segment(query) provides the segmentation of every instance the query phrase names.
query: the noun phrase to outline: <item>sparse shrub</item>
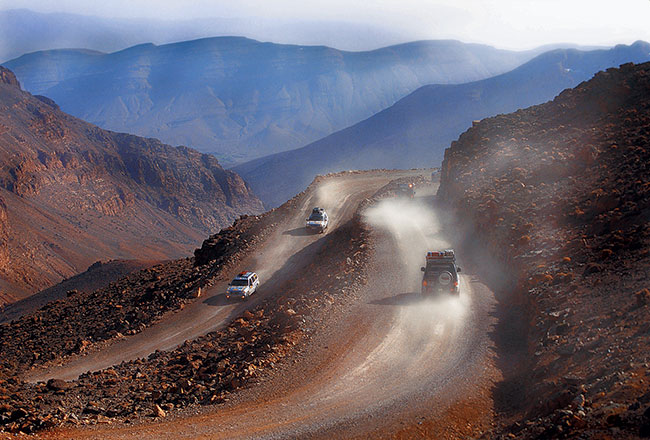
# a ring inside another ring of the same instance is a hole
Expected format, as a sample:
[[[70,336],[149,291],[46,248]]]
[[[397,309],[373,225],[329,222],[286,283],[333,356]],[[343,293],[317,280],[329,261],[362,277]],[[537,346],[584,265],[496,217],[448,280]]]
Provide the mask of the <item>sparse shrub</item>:
[[[526,232],[533,230],[534,226],[532,223],[528,222],[529,223],[524,223],[521,227],[522,230]]]
[[[553,276],[547,273],[538,273],[529,278],[529,283],[528,283],[531,287],[540,284],[545,283],[549,283],[553,281]]]
[[[587,264],[584,270],[583,275],[584,276],[590,275],[596,273],[602,272],[604,269],[603,265],[596,263],[592,262]]]

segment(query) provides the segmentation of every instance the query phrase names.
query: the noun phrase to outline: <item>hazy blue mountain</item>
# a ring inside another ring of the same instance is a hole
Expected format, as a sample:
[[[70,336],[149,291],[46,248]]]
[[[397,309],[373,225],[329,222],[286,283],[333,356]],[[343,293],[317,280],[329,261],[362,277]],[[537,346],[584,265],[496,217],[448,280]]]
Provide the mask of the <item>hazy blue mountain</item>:
[[[75,50],[53,50],[28,54],[3,64],[13,70],[27,91],[54,99],[65,111],[105,128],[159,138],[167,143],[190,145],[204,152],[212,152],[227,163],[296,148],[360,121],[385,108],[425,84],[438,83],[462,83],[489,77],[510,70],[531,58],[534,53],[499,50],[488,46],[448,41],[421,41],[364,52],[346,52],[323,46],[302,46],[265,43],[238,37],[219,37],[158,46],[146,44],[109,54]]]
[[[187,20],[163,20],[138,18],[128,19],[105,18],[68,13],[41,13],[26,9],[0,10],[0,62],[15,58],[26,53],[44,50],[67,48],[83,48],[105,52],[112,52],[147,42],[162,44],[215,36],[247,36],[258,40],[285,43],[313,45],[326,45],[346,50],[369,50],[422,38],[415,33],[409,37],[386,29],[366,24],[328,21],[316,21],[253,17],[229,18],[210,17]]]
[[[232,168],[250,184],[253,190],[268,207],[276,206],[303,189],[318,174],[350,169],[403,168],[436,166],[441,163],[445,148],[476,120],[502,113],[508,113],[550,100],[564,89],[573,87],[590,78],[598,71],[629,62],[641,63],[650,60],[650,43],[638,42],[630,46],[619,45],[609,50],[582,51],[574,50],[555,50],[541,55],[508,73],[480,81],[458,85],[432,85],[424,86],[385,110],[359,123],[299,149],[257,159]]]

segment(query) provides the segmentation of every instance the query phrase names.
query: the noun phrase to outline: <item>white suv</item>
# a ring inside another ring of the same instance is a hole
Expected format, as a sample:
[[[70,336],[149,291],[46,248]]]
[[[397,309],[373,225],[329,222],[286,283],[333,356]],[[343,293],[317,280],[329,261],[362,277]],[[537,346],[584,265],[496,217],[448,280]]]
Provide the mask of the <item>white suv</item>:
[[[314,207],[310,215],[306,220],[306,228],[309,230],[314,230],[320,233],[324,232],[328,225],[328,216],[324,209],[318,207]]]
[[[254,293],[255,293],[259,285],[259,279],[256,273],[248,271],[243,271],[232,280],[227,289],[225,294],[227,299],[234,297],[238,297],[244,300]]]

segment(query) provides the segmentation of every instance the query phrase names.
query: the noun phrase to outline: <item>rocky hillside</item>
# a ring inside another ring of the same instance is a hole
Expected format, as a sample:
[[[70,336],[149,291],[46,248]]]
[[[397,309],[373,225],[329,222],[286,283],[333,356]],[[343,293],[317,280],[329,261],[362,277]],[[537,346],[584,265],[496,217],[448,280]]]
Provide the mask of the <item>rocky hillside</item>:
[[[164,259],[188,254],[204,236],[230,223],[241,214],[260,212],[262,205],[239,176],[222,168],[214,157],[183,147],[174,148],[155,140],[106,131],[63,113],[52,100],[23,92],[12,72],[0,67],[0,278],[4,290],[22,295],[40,290],[84,270],[97,259],[118,258],[141,259]]]
[[[48,363],[95,350],[127,335],[134,334],[157,322],[165,313],[182,308],[234,267],[248,254],[255,252],[283,218],[303,204],[306,193],[302,193],[278,208],[257,216],[242,216],[230,226],[211,236],[195,252],[196,257],[167,262],[131,274],[93,292],[75,292],[40,309],[0,326],[0,437],[5,433],[30,433],[54,427],[110,423],[128,423],[165,417],[169,411],[218,404],[228,400],[231,392],[252,383],[267,369],[274,369],[313,328],[303,317],[317,311],[326,315],[368,281],[364,268],[370,255],[369,236],[358,215],[329,234],[318,258],[307,267],[316,288],[307,289],[291,280],[279,285],[277,294],[269,295],[222,329],[212,332],[169,351],[156,351],[146,358],[125,362],[102,371],[82,374],[77,380],[68,382],[56,379],[34,384],[25,381],[20,375],[34,367],[39,368]],[[394,186],[386,185],[375,197],[394,190]],[[322,301],[314,301],[314,296],[323,297]]]
[[[508,73],[476,82],[456,85],[429,85],[422,87],[385,110],[359,123],[299,149],[257,159],[232,168],[243,176],[263,202],[269,206],[277,206],[306,187],[315,175],[349,169],[404,168],[439,165],[442,160],[444,149],[476,120],[542,103],[552,99],[564,89],[573,87],[590,78],[598,71],[625,63],[650,61],[650,43],[638,42],[630,46],[621,45],[611,49],[586,51],[559,49],[541,55]]]
[[[263,43],[245,38],[219,37],[162,45],[145,44],[108,54],[79,50],[55,50],[27,54],[3,64],[15,72],[28,91],[52,98],[67,112],[104,128],[155,137],[172,144],[192,145],[204,152],[212,152],[224,163],[231,163],[300,147],[377,113],[419,87],[431,83],[461,83],[489,77],[510,70],[533,57],[535,52],[515,52],[453,41],[421,41],[364,52],[348,52],[322,46],[303,46]]]
[[[104,262],[100,261],[95,262],[85,271],[69,278],[53,286],[18,301],[12,302],[5,306],[0,308],[0,324],[11,321],[36,310],[44,306],[49,302],[58,300],[81,293],[88,293],[105,287],[109,284],[132,273],[160,263],[160,261],[114,260]]]
[[[632,438],[650,436],[650,320],[650,253],[650,63],[637,65],[627,64],[618,69],[608,69],[574,89],[564,91],[552,102],[481,121],[461,136],[445,153],[439,195],[467,221],[467,255],[479,255],[479,248],[486,249],[486,257],[475,262],[499,290],[501,323],[495,334],[497,358],[505,379],[494,388],[495,408],[501,413],[503,425],[489,437],[520,438]],[[505,271],[501,279],[495,276],[498,267]]]

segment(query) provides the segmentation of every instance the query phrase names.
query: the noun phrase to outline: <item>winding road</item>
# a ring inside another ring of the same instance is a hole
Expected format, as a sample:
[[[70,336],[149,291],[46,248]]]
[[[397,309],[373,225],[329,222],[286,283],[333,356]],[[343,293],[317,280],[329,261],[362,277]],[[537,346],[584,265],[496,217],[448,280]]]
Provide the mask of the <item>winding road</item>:
[[[495,304],[494,294],[470,274],[462,272],[460,297],[422,301],[417,294],[421,277],[420,269],[426,250],[452,247],[442,235],[437,218],[430,202],[436,187],[432,186],[426,191],[419,190],[416,199],[384,199],[363,213],[365,221],[372,227],[376,240],[374,256],[369,266],[370,281],[355,298],[332,314],[313,336],[309,345],[289,364],[270,372],[261,383],[237,393],[225,404],[193,414],[178,415],[160,422],[118,427],[105,426],[78,430],[60,430],[49,433],[52,438],[174,439],[181,438],[238,439],[315,438],[457,438],[490,421],[490,387],[498,378],[492,357],[490,332],[495,323],[492,314]],[[224,284],[216,286],[207,295],[137,335],[120,340],[105,350],[29,376],[30,381],[45,380],[51,377],[73,379],[83,372],[107,367],[125,360],[146,356],[157,349],[165,351],[226,324],[265,295],[272,294],[274,285],[292,278],[299,279],[301,266],[308,264],[319,248],[311,244],[327,238],[322,235],[306,235],[303,231],[304,218],[312,206],[323,206],[330,214],[330,233],[353,216],[360,202],[393,179],[417,175],[418,171],[378,171],[333,177],[313,188],[292,216],[286,219],[258,253],[245,261],[245,269],[257,270],[263,283],[262,288],[249,302],[232,304],[223,299]],[[296,262],[289,257],[309,247],[311,254]]]

